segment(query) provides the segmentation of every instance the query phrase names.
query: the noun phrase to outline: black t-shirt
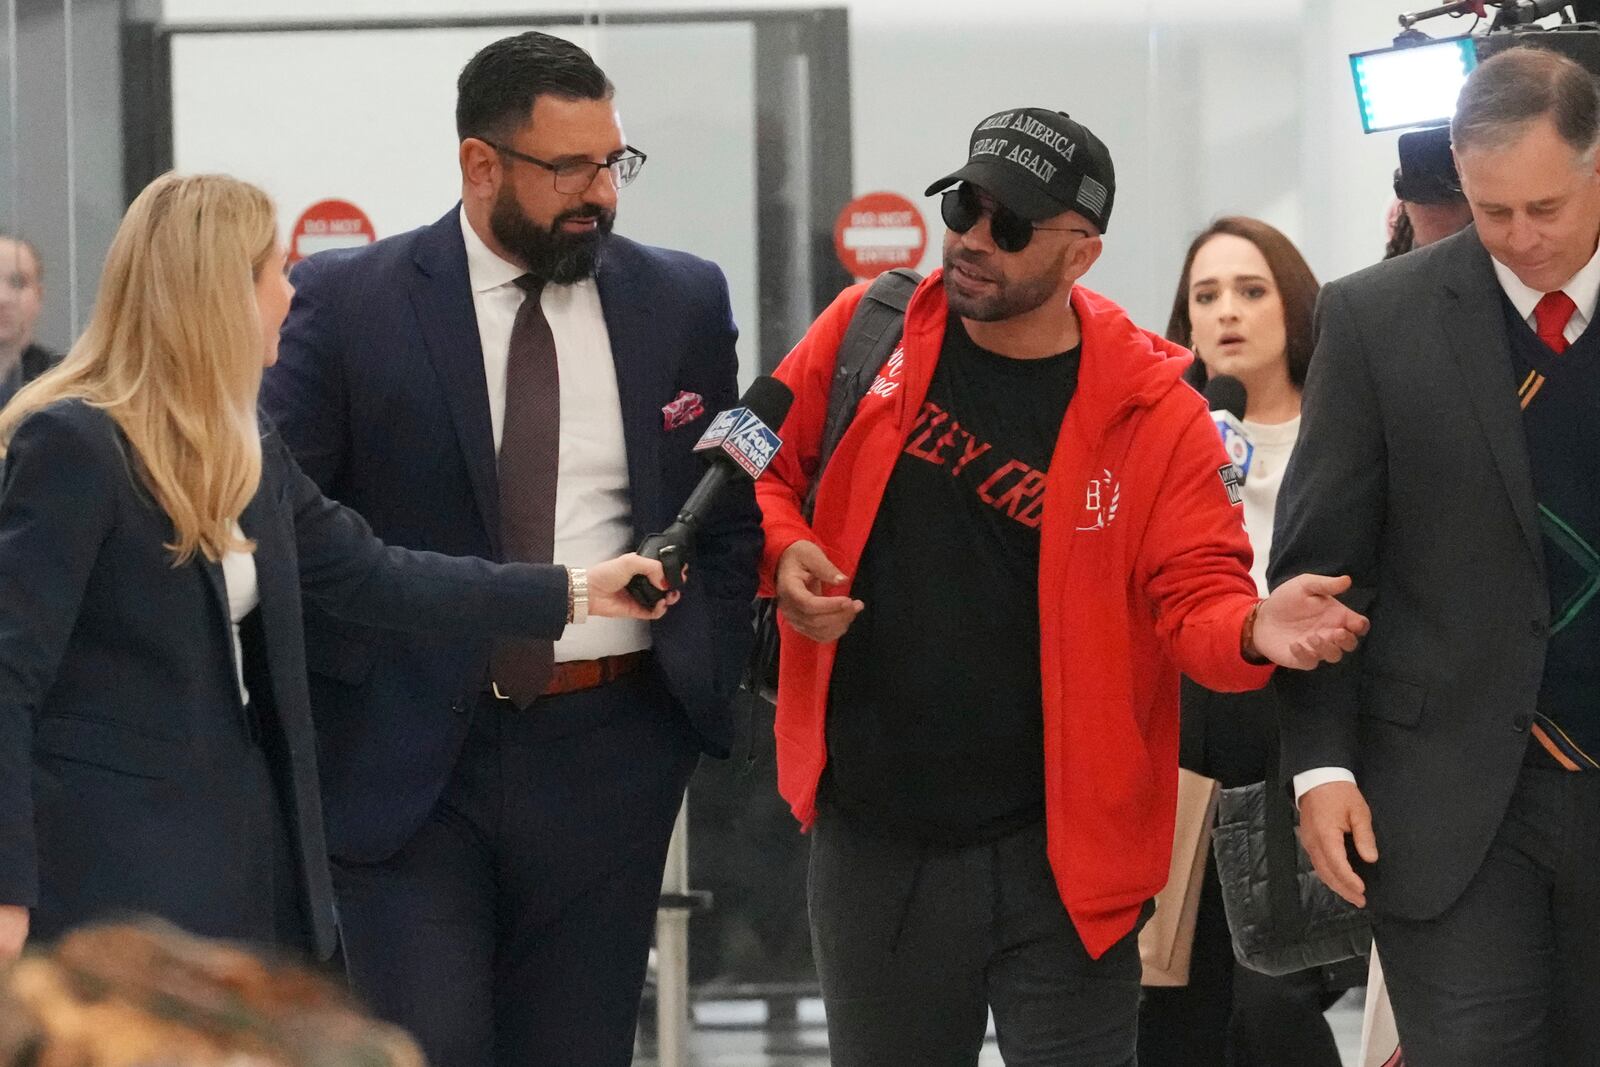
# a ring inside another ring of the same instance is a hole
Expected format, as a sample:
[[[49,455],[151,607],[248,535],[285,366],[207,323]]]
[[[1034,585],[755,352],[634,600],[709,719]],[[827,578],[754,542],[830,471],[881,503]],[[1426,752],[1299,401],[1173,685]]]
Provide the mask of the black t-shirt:
[[[1011,359],[979,348],[952,314],[926,401],[891,475],[855,577],[852,593],[866,605],[839,644],[826,722],[828,761],[820,801],[872,831],[930,842],[960,844],[996,839],[1042,818],[1044,793],[1037,580],[1046,471],[1078,376],[1080,349],[1038,360]]]

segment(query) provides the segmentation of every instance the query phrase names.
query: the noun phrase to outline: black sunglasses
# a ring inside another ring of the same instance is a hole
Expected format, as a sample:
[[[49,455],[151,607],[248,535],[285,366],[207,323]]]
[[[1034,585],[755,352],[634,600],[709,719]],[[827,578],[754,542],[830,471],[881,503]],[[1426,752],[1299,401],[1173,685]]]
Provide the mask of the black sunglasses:
[[[1020,252],[1028,246],[1035,231],[1072,232],[1086,237],[1093,236],[1090,231],[1075,227],[1050,227],[1040,226],[1025,219],[1010,209],[996,202],[986,207],[977,189],[969,183],[964,182],[944,192],[941,203],[941,215],[947,227],[955,233],[965,234],[987,213],[990,219],[990,233],[996,247],[1006,253]]]

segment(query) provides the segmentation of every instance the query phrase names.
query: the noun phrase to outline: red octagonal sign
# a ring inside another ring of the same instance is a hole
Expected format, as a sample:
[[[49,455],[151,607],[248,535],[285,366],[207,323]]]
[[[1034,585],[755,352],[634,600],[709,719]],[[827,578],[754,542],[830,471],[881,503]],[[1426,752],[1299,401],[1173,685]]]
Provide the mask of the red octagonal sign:
[[[318,252],[336,248],[360,247],[376,240],[375,228],[362,210],[350,202],[338,199],[325,199],[314,204],[301,214],[291,231],[289,239],[288,261],[291,265]]]
[[[896,267],[914,267],[920,262],[927,245],[927,230],[920,211],[912,201],[899,194],[887,192],[874,192],[859,196],[846,205],[839,215],[834,228],[835,249],[841,263],[856,279],[870,279]]]

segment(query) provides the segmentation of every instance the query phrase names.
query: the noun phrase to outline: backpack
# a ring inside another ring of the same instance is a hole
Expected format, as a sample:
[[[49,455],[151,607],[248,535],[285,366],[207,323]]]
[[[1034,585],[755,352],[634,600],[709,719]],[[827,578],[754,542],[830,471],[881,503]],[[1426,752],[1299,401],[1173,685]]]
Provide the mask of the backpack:
[[[813,516],[817,488],[827,463],[848,428],[858,406],[902,336],[904,319],[909,300],[922,277],[910,268],[897,268],[878,276],[868,288],[853,315],[838,348],[816,471],[802,505],[802,514],[809,523]],[[756,601],[755,641],[741,684],[753,696],[775,703],[780,642],[776,598],[761,598]]]

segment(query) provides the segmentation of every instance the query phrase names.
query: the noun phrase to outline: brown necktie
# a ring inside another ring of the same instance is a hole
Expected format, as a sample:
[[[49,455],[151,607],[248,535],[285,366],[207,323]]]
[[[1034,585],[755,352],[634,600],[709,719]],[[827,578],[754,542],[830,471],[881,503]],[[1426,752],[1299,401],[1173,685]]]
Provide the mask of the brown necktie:
[[[505,409],[498,463],[498,478],[503,556],[506,560],[552,564],[559,452],[560,411],[559,370],[552,332],[539,303],[543,281],[525,274],[514,282],[526,294],[515,318],[511,334],[506,375]],[[541,695],[549,683],[553,668],[553,641],[504,638],[496,643],[491,662],[492,678],[500,693],[523,709]]]

